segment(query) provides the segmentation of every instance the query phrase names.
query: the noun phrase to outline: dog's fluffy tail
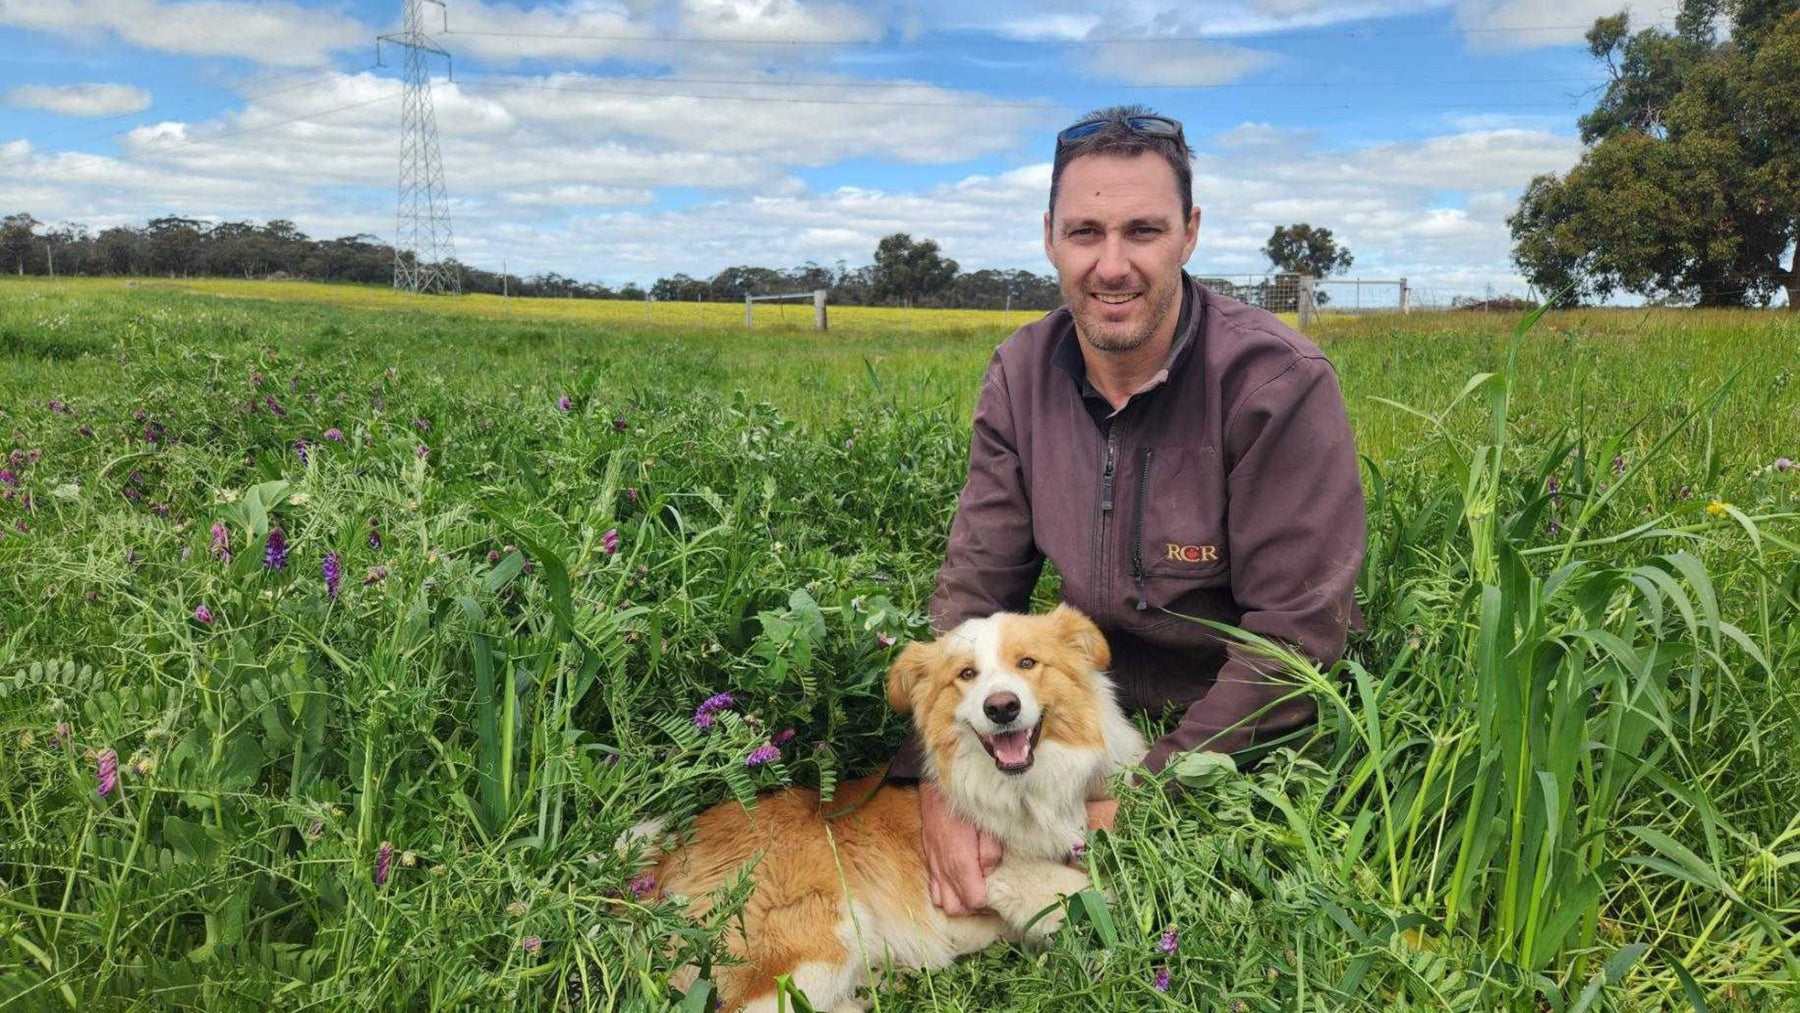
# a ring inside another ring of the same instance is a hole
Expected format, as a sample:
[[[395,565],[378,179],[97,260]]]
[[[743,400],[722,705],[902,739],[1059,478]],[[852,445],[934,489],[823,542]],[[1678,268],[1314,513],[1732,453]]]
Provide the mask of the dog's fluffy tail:
[[[662,839],[666,833],[668,820],[663,817],[640,822],[623,832],[615,842],[615,851],[622,856],[628,855],[633,844],[643,842],[648,853],[660,852]]]

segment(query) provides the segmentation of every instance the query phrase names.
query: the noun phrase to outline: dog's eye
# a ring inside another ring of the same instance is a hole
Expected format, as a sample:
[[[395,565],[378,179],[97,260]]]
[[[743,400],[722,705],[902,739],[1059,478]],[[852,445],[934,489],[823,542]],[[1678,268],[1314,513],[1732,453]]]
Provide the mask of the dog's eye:
[[[968,681],[974,679],[978,673],[973,667],[965,667],[959,671],[958,676],[959,680]]]
[[[1017,663],[1016,667],[1022,670],[1033,668],[1037,663],[1036,659],[1029,657],[1023,657]]]

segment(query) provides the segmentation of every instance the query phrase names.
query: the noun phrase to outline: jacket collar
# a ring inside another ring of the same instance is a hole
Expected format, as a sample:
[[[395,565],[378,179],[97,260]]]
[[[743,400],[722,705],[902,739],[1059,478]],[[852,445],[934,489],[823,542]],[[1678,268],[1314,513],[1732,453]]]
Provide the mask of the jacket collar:
[[[1161,386],[1178,373],[1193,356],[1193,351],[1200,341],[1206,309],[1206,291],[1188,275],[1184,268],[1182,272],[1183,294],[1173,343],[1163,366],[1129,396],[1135,398]],[[1097,400],[1101,408],[1098,418],[1107,418],[1117,414],[1087,376],[1072,316],[1068,325],[1052,350],[1052,362],[1070,376],[1084,400]]]

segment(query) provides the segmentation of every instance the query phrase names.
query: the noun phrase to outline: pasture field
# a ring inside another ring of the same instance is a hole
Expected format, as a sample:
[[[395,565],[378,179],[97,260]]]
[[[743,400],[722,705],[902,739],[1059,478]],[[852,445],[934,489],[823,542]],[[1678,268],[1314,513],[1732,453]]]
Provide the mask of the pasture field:
[[[992,346],[1033,314],[833,309],[833,332],[815,336],[806,310],[746,334],[735,306],[724,319],[642,320],[642,305],[404,298],[375,289],[261,283],[0,281],[0,1008],[39,1010],[704,1010],[706,986],[681,997],[662,982],[678,962],[717,962],[727,919],[692,928],[674,903],[645,900],[612,841],[633,822],[791,783],[820,788],[879,767],[904,730],[879,691],[896,644],[916,635],[964,472],[969,408]],[[1779,314],[1612,310],[1550,314],[1514,342],[1518,318],[1454,315],[1327,319],[1315,336],[1339,368],[1365,467],[1371,546],[1359,593],[1370,625],[1332,671],[1287,659],[1322,703],[1319,735],[1245,773],[1193,756],[1171,767],[1187,793],[1126,786],[1117,833],[1095,835],[1086,859],[1111,901],[1086,896],[1047,952],[995,948],[945,971],[872,981],[871,1006],[882,1011],[1800,1010],[1800,447],[1800,319]],[[702,729],[696,706],[723,691],[735,701]],[[773,741],[778,760],[744,762]]]

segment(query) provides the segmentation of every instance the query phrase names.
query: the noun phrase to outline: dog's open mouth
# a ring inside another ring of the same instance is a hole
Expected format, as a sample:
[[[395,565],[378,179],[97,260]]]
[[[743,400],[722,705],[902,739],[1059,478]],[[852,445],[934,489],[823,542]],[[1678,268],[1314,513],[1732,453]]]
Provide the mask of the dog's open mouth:
[[[1034,762],[1035,751],[1042,725],[1041,721],[1029,729],[1021,729],[989,735],[977,735],[983,746],[994,759],[997,769],[1007,774],[1018,774],[1029,770]]]

